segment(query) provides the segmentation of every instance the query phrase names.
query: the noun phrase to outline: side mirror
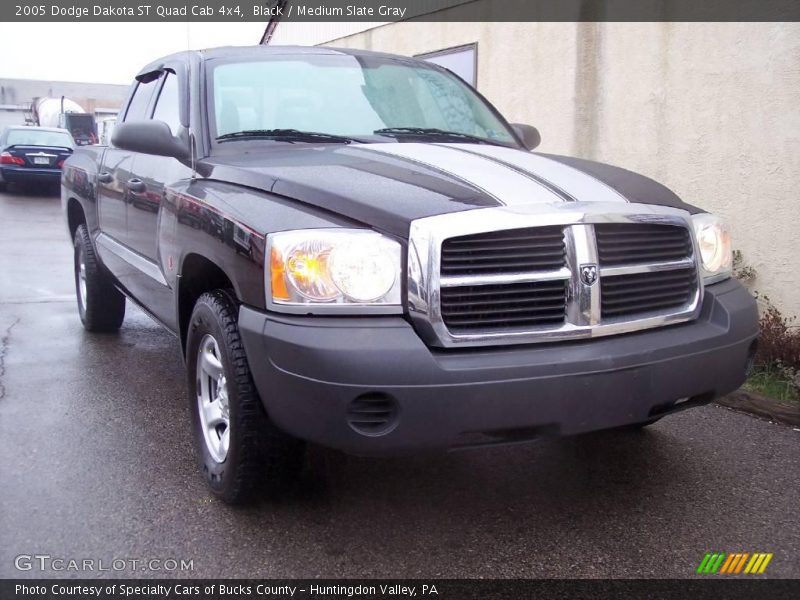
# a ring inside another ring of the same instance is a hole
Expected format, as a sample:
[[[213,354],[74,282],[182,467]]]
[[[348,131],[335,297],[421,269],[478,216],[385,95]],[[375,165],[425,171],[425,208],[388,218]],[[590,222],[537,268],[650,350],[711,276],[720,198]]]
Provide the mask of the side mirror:
[[[525,147],[529,150],[533,150],[534,148],[538,147],[541,142],[541,136],[538,130],[530,125],[513,123],[512,127],[515,132],[522,141]]]
[[[171,130],[165,122],[156,120],[148,120],[146,121],[134,121],[119,124],[114,128],[111,141],[115,147],[125,150],[147,154],[171,157],[181,160],[187,159],[189,155],[188,144],[172,134]]]

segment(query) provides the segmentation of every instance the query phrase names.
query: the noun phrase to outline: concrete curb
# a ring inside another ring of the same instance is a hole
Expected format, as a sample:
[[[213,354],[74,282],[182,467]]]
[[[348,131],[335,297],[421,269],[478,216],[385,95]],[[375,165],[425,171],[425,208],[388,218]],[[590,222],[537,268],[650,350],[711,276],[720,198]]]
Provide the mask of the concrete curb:
[[[716,399],[716,403],[723,406],[796,427],[800,426],[800,406],[780,402],[758,394],[740,389],[726,396]]]

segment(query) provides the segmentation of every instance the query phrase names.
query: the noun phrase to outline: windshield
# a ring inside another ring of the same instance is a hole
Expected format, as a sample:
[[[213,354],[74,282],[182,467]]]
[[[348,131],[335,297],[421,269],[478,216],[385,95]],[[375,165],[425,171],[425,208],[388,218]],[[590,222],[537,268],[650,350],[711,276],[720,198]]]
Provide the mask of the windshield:
[[[11,129],[8,133],[6,144],[9,146],[18,145],[41,146],[53,146],[70,148],[74,147],[73,141],[69,134],[65,131],[52,131],[32,129]]]
[[[360,138],[373,137],[367,141],[389,141],[376,132],[389,128],[435,129],[507,144],[515,144],[514,138],[506,126],[469,86],[450,74],[419,63],[388,58],[341,55],[310,55],[299,57],[282,56],[258,61],[212,64],[210,101],[213,105],[211,123],[213,138],[242,131],[298,130]]]

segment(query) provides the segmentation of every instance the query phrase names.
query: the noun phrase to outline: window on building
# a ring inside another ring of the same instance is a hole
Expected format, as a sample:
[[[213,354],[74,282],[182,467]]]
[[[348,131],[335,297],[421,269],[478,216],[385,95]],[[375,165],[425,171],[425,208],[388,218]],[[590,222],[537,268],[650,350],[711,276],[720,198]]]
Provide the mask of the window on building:
[[[419,55],[416,57],[423,60],[434,63],[448,69],[457,75],[471,86],[476,87],[477,81],[477,43],[467,45]]]

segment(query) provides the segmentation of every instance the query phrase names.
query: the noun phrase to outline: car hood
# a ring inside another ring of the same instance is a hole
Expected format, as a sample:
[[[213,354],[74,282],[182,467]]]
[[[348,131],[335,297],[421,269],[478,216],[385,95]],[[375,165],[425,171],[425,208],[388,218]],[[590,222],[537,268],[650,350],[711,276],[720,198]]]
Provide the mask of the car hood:
[[[198,170],[209,179],[250,187],[331,211],[383,231],[405,237],[411,221],[424,217],[479,208],[528,204],[560,204],[566,202],[646,203],[677,207],[696,212],[667,188],[645,177],[623,169],[580,159],[530,152],[496,145],[474,144],[377,143],[344,145],[303,145],[283,144],[266,149],[214,156],[199,163]]]

